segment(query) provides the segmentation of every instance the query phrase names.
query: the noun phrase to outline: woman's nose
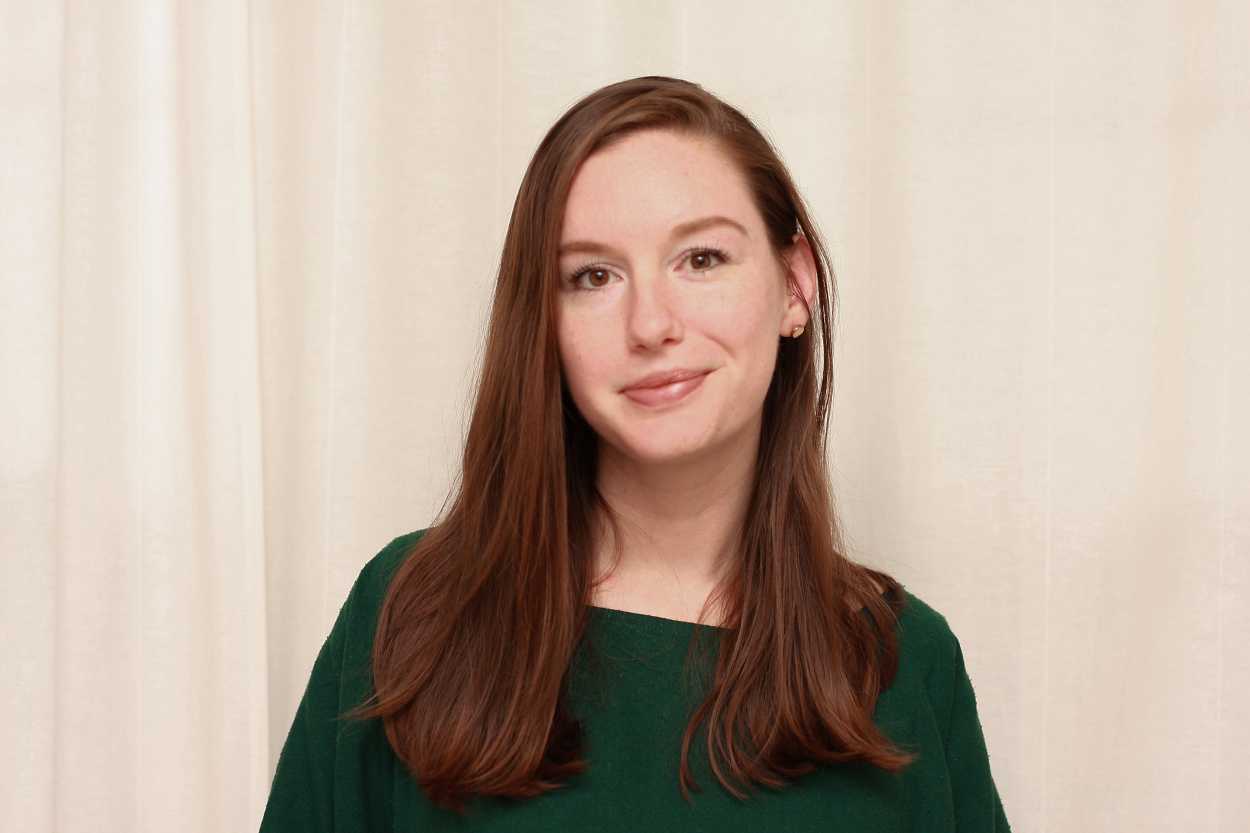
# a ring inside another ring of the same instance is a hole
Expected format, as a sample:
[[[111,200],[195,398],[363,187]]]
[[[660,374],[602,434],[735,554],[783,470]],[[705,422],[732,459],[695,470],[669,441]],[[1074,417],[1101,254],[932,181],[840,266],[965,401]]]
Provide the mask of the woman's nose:
[[[651,348],[656,347],[669,340],[680,340],[682,331],[680,299],[673,293],[664,276],[656,277],[645,276],[632,284],[628,315],[627,328],[632,346]]]

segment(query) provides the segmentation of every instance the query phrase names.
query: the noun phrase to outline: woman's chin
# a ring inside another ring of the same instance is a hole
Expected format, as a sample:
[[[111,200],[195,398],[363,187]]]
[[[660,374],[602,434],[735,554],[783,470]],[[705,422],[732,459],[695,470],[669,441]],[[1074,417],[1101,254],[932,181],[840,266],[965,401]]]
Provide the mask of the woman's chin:
[[[660,465],[680,463],[695,460],[708,453],[709,445],[706,438],[676,437],[667,438],[654,432],[648,435],[636,437],[618,448],[618,452],[638,463],[649,465]]]

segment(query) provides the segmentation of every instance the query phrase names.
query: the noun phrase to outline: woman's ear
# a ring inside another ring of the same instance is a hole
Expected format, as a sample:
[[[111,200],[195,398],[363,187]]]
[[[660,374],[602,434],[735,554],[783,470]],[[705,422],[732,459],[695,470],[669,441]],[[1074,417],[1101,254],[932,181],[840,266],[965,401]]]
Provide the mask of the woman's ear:
[[[790,245],[783,256],[790,273],[810,308],[814,302],[816,293],[817,271],[813,252],[804,234],[800,231],[795,234]],[[788,336],[795,326],[807,327],[809,323],[807,309],[794,293],[792,288],[788,286],[788,297],[786,310],[783,319],[782,336]]]

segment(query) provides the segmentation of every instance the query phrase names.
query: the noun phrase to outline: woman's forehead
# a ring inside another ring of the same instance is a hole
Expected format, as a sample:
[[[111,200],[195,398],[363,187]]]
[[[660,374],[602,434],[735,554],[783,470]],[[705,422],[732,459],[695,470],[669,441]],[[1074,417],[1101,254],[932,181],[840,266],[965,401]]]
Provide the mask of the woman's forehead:
[[[721,215],[749,229],[757,219],[747,186],[732,160],[712,140],[664,131],[650,130],[631,135],[587,158],[573,180],[565,210],[561,238],[562,243],[584,240],[611,242],[608,238],[664,239],[676,225],[711,215]]]

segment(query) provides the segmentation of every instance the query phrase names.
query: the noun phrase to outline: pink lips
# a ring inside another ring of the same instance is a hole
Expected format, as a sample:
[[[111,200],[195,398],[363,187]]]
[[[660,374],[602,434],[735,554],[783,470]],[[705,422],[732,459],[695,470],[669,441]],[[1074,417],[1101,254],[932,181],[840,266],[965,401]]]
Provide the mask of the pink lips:
[[[634,387],[625,389],[623,393],[632,400],[642,405],[653,407],[673,403],[681,400],[701,385],[710,371],[707,371],[694,376],[666,384],[650,387]]]

